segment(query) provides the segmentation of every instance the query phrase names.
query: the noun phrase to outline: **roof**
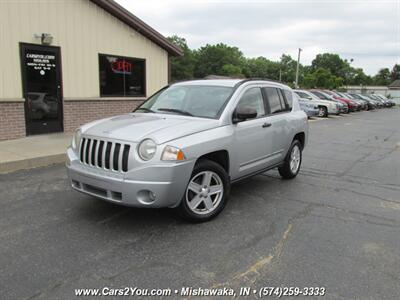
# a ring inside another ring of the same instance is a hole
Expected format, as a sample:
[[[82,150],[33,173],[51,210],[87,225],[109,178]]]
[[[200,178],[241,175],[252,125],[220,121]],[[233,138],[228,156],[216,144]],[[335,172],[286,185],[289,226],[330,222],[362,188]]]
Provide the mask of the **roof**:
[[[238,79],[198,79],[200,80],[195,80],[183,81],[175,83],[174,85],[198,85],[213,86],[217,86],[234,87],[235,85],[244,80]]]
[[[243,79],[234,79],[230,78],[232,79],[203,79],[184,81],[179,82],[172,84],[175,85],[194,85],[215,86],[236,87],[239,85],[246,83],[268,83],[283,88],[287,88],[289,87],[279,82],[272,80],[255,78]]]
[[[140,19],[118,4],[112,0],[89,0],[102,8],[109,13],[135,30],[152,41],[159,46],[164,49],[172,56],[179,56],[183,55],[182,49],[175,45],[154,29],[145,23]]]
[[[398,79],[394,81],[389,85],[388,84],[388,88],[393,88],[397,89],[395,88],[400,88],[400,79]]]

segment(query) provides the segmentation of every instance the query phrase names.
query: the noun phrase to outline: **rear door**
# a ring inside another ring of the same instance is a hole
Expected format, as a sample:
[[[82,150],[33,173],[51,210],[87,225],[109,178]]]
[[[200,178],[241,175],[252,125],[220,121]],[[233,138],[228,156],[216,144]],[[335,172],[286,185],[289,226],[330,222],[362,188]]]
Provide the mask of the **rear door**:
[[[271,151],[269,155],[270,164],[276,164],[282,161],[286,154],[291,133],[289,123],[289,117],[292,106],[292,92],[275,87],[263,87],[263,92],[265,96],[267,105],[267,110],[268,114],[266,118],[266,121],[269,125],[267,140],[268,146]]]

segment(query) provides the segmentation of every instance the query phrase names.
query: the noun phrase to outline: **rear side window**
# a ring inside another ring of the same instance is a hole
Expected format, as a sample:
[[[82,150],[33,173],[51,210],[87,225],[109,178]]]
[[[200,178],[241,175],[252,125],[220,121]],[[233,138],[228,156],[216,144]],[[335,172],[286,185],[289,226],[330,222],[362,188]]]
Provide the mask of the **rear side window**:
[[[265,115],[265,111],[263,99],[262,94],[260,88],[251,88],[246,91],[245,92],[241,98],[237,106],[238,107],[246,107],[255,109],[257,112],[257,117]]]
[[[265,87],[264,90],[267,98],[268,104],[270,111],[271,114],[274,114],[283,112],[287,110],[284,101],[280,95],[280,93],[277,88],[269,87]]]
[[[285,96],[288,107],[288,110],[291,110],[292,108],[293,99],[293,95],[291,91],[287,90],[282,90],[284,95]]]

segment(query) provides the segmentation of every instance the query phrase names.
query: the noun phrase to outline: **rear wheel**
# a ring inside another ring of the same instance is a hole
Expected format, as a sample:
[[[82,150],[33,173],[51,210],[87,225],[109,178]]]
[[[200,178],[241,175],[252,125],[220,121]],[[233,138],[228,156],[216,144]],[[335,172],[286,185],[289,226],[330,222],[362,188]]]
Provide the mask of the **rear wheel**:
[[[202,222],[207,221],[217,216],[223,209],[226,203],[230,188],[229,176],[221,165],[209,160],[200,160],[195,166],[185,192],[185,194],[178,209],[182,217],[189,221],[196,222]]]
[[[282,166],[278,168],[278,170],[283,179],[291,179],[297,176],[298,172],[299,172],[302,160],[302,147],[301,143],[297,140],[294,140],[292,143],[284,162]]]

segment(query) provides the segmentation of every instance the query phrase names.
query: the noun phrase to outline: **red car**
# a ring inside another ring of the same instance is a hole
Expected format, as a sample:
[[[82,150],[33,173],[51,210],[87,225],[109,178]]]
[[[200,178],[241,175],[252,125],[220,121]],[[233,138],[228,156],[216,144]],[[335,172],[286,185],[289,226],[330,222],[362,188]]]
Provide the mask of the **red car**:
[[[338,100],[345,101],[348,106],[350,112],[359,111],[361,110],[361,105],[354,101],[353,100],[341,97],[335,93],[331,91],[328,90],[324,90],[322,91],[330,95],[334,98]]]
[[[327,93],[323,90],[313,89],[312,89],[308,91],[314,94],[318,97],[324,100],[334,101],[339,102],[345,105],[346,109],[346,111],[341,113],[346,113],[346,114],[350,112],[350,108],[347,103],[347,102],[342,100],[335,97],[329,93]]]

